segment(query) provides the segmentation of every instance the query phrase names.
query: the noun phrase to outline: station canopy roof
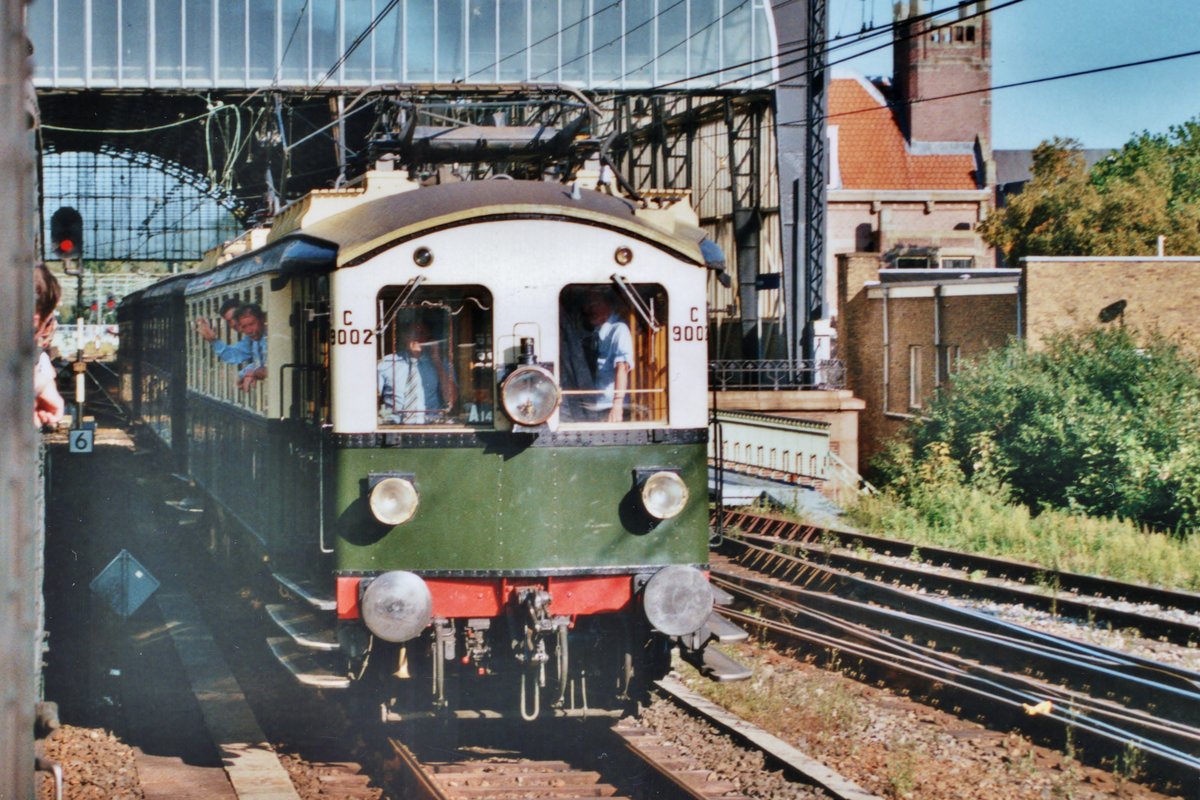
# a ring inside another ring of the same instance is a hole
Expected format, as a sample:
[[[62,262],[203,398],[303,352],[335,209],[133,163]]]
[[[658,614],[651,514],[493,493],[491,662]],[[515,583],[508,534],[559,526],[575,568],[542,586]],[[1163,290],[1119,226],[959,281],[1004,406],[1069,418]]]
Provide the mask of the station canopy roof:
[[[761,88],[775,80],[776,35],[769,4],[745,0],[557,0],[334,0],[325,3],[288,0],[40,0],[29,6],[28,32],[34,47],[35,86],[42,88],[192,89],[335,88],[426,82],[561,83],[598,92],[649,89]]]

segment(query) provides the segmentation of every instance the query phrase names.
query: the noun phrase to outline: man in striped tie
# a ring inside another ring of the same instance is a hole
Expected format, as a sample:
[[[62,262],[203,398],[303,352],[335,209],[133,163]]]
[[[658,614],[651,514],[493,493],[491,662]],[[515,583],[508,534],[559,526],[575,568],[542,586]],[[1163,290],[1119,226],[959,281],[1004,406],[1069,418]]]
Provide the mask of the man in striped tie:
[[[400,346],[395,353],[388,354],[379,362],[377,370],[383,422],[390,424],[418,425],[440,420],[448,409],[452,408],[456,400],[455,384],[445,362],[431,338],[429,328],[420,320],[405,328],[400,335]]]

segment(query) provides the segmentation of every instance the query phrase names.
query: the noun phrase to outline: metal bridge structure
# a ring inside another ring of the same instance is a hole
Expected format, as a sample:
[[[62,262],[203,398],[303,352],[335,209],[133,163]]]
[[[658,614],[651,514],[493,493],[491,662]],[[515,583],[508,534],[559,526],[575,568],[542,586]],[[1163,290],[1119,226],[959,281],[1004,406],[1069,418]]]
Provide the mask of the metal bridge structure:
[[[500,172],[526,178],[585,168],[587,157],[607,163],[626,192],[646,198],[687,191],[709,236],[725,250],[734,284],[711,283],[711,358],[800,360],[813,357],[812,321],[822,316],[826,0],[327,0],[40,0],[28,7],[27,23],[38,102],[45,219],[60,205],[79,205],[89,229],[84,257],[111,265],[184,262],[312,189],[337,186],[385,158],[432,179],[484,177]],[[499,158],[477,145],[528,129],[543,131],[532,156]],[[459,149],[439,155],[417,145],[433,130],[458,132]],[[106,197],[120,197],[115,209],[103,207]]]

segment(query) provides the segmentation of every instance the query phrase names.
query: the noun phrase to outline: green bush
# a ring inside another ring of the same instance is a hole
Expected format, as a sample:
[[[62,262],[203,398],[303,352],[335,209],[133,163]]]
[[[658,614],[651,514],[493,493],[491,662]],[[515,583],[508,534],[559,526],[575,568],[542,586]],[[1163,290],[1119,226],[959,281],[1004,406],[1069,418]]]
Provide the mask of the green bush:
[[[994,502],[1018,501],[1034,513],[1050,507],[1097,517],[1128,519],[1158,530],[1185,534],[1200,528],[1200,372],[1196,359],[1173,343],[1152,336],[1142,344],[1133,332],[1115,327],[1055,336],[1035,352],[1017,341],[956,372],[952,389],[933,402],[927,419],[912,426],[906,438],[886,452],[879,465],[886,482],[898,496],[931,514],[954,515],[954,499],[943,495],[945,487],[956,485],[977,489]],[[936,488],[940,495],[925,502],[925,495]]]

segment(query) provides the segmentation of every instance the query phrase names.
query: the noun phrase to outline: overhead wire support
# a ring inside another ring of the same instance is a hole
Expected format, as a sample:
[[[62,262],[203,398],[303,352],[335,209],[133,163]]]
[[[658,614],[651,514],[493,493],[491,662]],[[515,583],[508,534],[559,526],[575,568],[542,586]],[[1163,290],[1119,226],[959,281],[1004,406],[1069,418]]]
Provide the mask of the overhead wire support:
[[[807,114],[806,139],[807,143],[805,240],[804,245],[803,328],[799,362],[806,362],[816,358],[814,322],[823,316],[825,248],[825,190],[826,184],[825,155],[826,133],[824,121],[826,114],[826,77],[825,52],[810,47],[805,64],[807,79]],[[808,30],[811,38],[814,34],[824,39],[827,22],[826,0],[808,0]],[[798,319],[792,324],[799,325],[802,321]]]

